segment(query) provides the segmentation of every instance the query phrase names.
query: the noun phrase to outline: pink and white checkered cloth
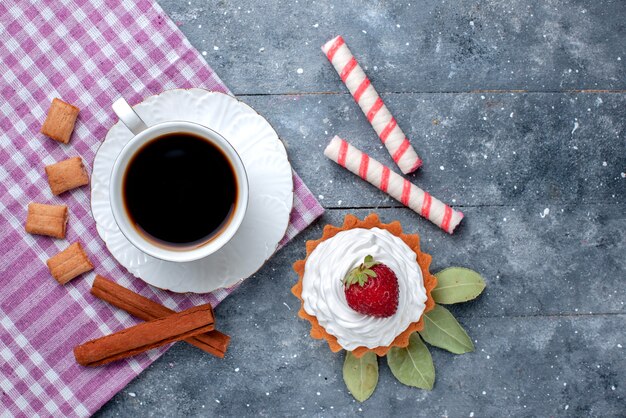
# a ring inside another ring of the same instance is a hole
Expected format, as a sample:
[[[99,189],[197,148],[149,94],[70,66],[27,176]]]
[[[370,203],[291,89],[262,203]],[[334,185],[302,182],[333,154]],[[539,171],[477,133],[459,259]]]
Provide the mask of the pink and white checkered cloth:
[[[61,287],[49,274],[45,260],[77,239],[83,243],[99,273],[176,310],[207,302],[216,305],[234,289],[220,290],[208,295],[180,295],[158,290],[133,277],[112,258],[98,234],[90,212],[89,189],[84,187],[57,197],[51,194],[44,175],[44,165],[80,154],[89,167],[107,131],[117,120],[111,109],[112,102],[121,95],[132,103],[170,88],[200,87],[223,92],[229,91],[157,4],[150,0],[64,0],[37,2],[11,0],[0,2],[0,416],[89,416],[166,350],[152,351],[129,360],[98,368],[84,368],[75,363],[72,350],[78,343],[136,324],[134,318],[89,295],[94,271]],[[70,213],[67,241],[29,235],[24,230],[27,206],[30,201],[68,205]],[[63,145],[44,137],[39,130],[51,101],[56,96],[82,109],[70,145]],[[321,214],[323,209],[294,172],[295,202],[288,231],[280,245],[285,244]]]

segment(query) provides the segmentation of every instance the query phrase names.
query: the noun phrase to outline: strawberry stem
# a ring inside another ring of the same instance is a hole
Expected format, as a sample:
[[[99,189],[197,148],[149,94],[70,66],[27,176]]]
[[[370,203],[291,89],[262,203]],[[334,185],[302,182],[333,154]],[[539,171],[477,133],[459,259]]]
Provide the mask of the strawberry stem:
[[[357,267],[353,268],[346,276],[343,280],[344,287],[348,287],[357,283],[358,283],[362,288],[370,277],[374,278],[378,276],[376,274],[371,268],[379,264],[371,255],[367,255],[364,259],[364,262]]]

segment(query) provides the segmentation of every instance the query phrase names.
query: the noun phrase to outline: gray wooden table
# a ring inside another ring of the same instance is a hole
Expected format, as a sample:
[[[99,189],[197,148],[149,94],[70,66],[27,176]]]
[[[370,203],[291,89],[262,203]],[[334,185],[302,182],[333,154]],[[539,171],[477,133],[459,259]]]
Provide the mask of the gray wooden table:
[[[396,2],[268,1],[215,2],[160,0],[161,5],[234,92],[270,120],[286,144],[292,164],[327,209],[322,219],[272,258],[266,266],[216,309],[220,328],[233,337],[226,360],[215,359],[188,345],[178,344],[102,408],[97,416],[191,416],[196,415],[433,416],[626,416],[626,54],[626,3],[622,0],[478,1],[452,0]],[[341,370],[344,355],[331,353],[325,344],[308,338],[309,324],[295,317],[299,304],[289,291],[296,278],[290,264],[304,255],[304,241],[318,237],[323,224],[340,222],[347,212],[362,216],[377,211],[384,221],[399,219],[407,230],[421,233],[424,250],[434,255],[433,271],[452,265],[467,266],[484,274],[489,286],[475,302],[451,307],[476,344],[476,352],[460,356],[432,348],[437,376],[434,391],[428,392],[398,384],[383,361],[377,392],[363,405],[354,401],[343,385]],[[462,209],[467,216],[456,234],[451,237],[325,158],[321,149],[337,133],[385,163],[393,164],[359,109],[320,50],[320,45],[336,34],[342,34],[424,160],[424,167],[411,179],[441,199]]]

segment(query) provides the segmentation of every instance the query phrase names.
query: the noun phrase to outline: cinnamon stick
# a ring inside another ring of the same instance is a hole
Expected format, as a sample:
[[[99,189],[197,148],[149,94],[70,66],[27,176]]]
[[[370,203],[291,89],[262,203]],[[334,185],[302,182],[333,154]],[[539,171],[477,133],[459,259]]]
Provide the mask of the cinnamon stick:
[[[78,363],[84,366],[98,366],[135,355],[154,348],[213,330],[214,326],[214,319],[211,304],[205,304],[162,318],[151,320],[109,335],[89,341],[74,348],[74,354]]]
[[[132,291],[97,274],[90,292],[95,296],[119,308],[136,317],[146,321],[169,316],[176,312]],[[216,330],[207,333],[198,335],[185,339],[186,342],[195,346],[210,354],[223,359],[230,343],[230,337]]]

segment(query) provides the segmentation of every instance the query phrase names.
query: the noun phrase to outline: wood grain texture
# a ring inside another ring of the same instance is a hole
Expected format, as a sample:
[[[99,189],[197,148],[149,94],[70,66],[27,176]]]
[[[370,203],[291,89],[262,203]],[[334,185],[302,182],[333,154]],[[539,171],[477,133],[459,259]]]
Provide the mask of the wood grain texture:
[[[406,177],[441,200],[454,206],[499,205],[523,204],[533,202],[549,205],[569,204],[626,203],[626,189],[622,175],[626,170],[626,94],[486,94],[407,94],[386,95],[386,102],[409,138],[420,148],[424,164],[417,173]],[[381,192],[349,174],[323,156],[323,150],[335,134],[392,168],[394,163],[380,143],[375,133],[350,95],[289,95],[285,96],[245,96],[241,99],[255,108],[270,121],[286,144],[291,163],[315,194],[324,196],[321,202],[325,207],[339,208],[354,207],[402,206]]]
[[[619,0],[585,0],[573,2],[568,0],[456,1],[420,0],[407,2],[346,0],[339,4],[327,0],[286,4],[276,0],[257,2],[250,0],[235,2],[208,3],[197,1],[160,0],[160,4],[185,33],[198,50],[207,52],[206,59],[236,94],[281,94],[297,92],[348,92],[320,50],[321,45],[336,35],[342,35],[380,93],[397,92],[463,92],[479,90],[532,91],[547,92],[592,89],[625,90],[626,80],[623,75],[626,70],[626,26],[622,18],[626,13],[626,3]]]
[[[563,0],[362,2],[349,0],[340,5],[327,1],[290,3],[242,1],[238,3],[160,0],[160,4],[236,95],[267,117],[286,144],[291,163],[328,211],[323,218],[283,249],[216,309],[217,321],[234,339],[227,360],[210,359],[183,345],[177,345],[106,405],[97,416],[281,415],[330,416],[503,416],[623,416],[625,398],[626,242],[626,47],[626,2],[615,0]],[[347,212],[363,217],[374,211],[386,222],[398,219],[407,231],[420,233],[424,251],[433,255],[433,272],[457,264],[480,272],[488,284],[482,295],[471,302],[447,306],[472,338],[477,352],[458,356],[431,347],[437,378],[432,393],[405,386],[396,381],[383,361],[376,392],[361,406],[344,389],[341,372],[343,356],[332,354],[323,344],[308,337],[308,324],[296,317],[298,302],[288,291],[296,280],[290,263],[305,256],[305,240],[319,238],[323,224],[340,222]],[[343,35],[404,132],[419,150],[425,165],[409,179],[467,215],[452,237],[326,159],[322,152],[332,135],[340,135],[382,162],[393,165],[377,136],[319,48],[337,33]]]

